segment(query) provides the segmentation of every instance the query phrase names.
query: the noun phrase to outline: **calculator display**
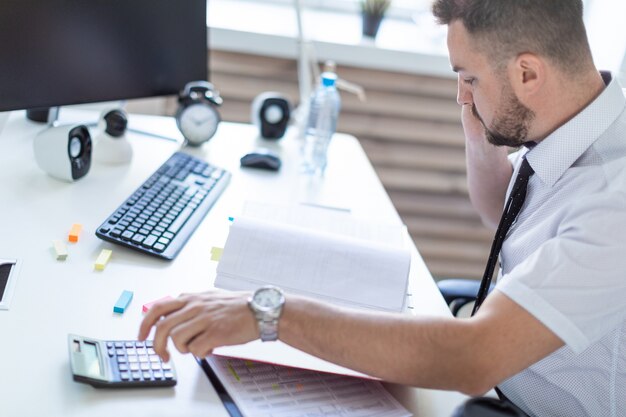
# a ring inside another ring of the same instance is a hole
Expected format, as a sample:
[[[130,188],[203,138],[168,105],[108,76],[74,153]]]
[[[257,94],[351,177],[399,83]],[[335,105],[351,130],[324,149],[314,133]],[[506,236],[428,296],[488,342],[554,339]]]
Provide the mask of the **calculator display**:
[[[83,354],[85,359],[85,368],[87,372],[89,377],[101,377],[102,374],[98,354],[97,346],[93,343],[85,341],[82,347]]]

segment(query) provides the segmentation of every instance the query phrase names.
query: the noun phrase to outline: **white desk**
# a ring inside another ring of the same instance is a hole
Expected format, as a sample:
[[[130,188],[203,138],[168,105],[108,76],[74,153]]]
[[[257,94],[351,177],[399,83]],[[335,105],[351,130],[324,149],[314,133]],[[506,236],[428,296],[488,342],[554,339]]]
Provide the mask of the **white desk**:
[[[142,316],[141,309],[144,303],[169,295],[206,290],[212,287],[216,263],[209,260],[212,246],[223,247],[228,231],[228,216],[237,216],[246,200],[283,203],[306,202],[349,208],[354,214],[390,221],[401,221],[358,142],[348,135],[337,135],[331,146],[327,175],[324,181],[312,181],[298,174],[299,157],[297,140],[289,136],[271,145],[260,142],[253,126],[223,123],[212,141],[190,152],[233,172],[231,183],[177,258],[173,262],[162,261],[100,240],[93,234],[98,225],[180,145],[175,142],[134,134],[129,135],[135,153],[131,165],[109,166],[95,163],[86,177],[72,184],[57,181],[39,169],[34,160],[32,148],[33,135],[44,127],[26,121],[23,112],[13,112],[0,139],[0,258],[18,258],[22,264],[10,310],[0,312],[0,414],[5,417],[22,416],[205,416],[228,417],[207,378],[191,356],[172,353],[178,376],[178,385],[174,388],[131,390],[99,390],[72,381],[67,352],[67,333],[73,333],[103,339],[135,339]],[[408,388],[390,385],[389,389],[408,407],[421,416],[447,416],[462,397],[457,394]],[[412,260],[411,291],[417,313],[443,315],[449,313],[416,249]],[[239,168],[239,157],[259,145],[271,146],[283,156],[283,167],[279,173]],[[52,239],[65,239],[73,222],[85,226],[77,244],[68,243],[69,258],[64,262],[56,261],[51,249]],[[131,116],[131,123],[142,123],[151,130],[177,136],[174,121],[169,118]],[[111,309],[123,289],[134,291],[134,299],[124,315],[114,314]],[[113,257],[104,271],[95,271],[93,265],[102,248],[113,249]]]

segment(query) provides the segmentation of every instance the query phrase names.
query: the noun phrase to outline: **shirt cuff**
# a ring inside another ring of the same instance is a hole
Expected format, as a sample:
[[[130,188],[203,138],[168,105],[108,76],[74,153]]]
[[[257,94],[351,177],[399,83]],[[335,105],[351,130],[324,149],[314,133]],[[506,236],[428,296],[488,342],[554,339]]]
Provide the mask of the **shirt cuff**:
[[[585,350],[590,344],[589,340],[569,319],[538,295],[533,290],[511,277],[505,277],[496,288],[527,311],[554,333],[576,354],[578,354]]]

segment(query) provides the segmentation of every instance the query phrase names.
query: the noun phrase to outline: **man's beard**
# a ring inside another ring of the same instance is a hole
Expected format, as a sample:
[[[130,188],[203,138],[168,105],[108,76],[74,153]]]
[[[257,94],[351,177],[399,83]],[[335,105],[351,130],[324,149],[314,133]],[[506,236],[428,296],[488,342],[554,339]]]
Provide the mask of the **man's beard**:
[[[509,86],[504,88],[503,104],[496,113],[491,128],[488,128],[476,109],[475,104],[472,104],[472,113],[481,123],[484,129],[486,138],[488,142],[496,146],[519,147],[527,141],[528,134],[530,123],[535,118],[535,113],[521,103],[513,93]]]

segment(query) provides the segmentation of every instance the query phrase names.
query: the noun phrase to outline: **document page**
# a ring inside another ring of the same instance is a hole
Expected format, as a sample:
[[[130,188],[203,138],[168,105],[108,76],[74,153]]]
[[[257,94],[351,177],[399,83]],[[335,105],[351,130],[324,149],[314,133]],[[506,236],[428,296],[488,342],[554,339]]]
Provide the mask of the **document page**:
[[[342,376],[217,356],[210,356],[206,359],[243,415],[258,417],[320,417],[331,416],[354,417],[408,417],[412,415],[395,400],[384,388],[380,382],[352,377]]]
[[[273,284],[288,292],[310,296],[332,302],[357,307],[396,312],[402,311],[405,299],[410,263],[410,252],[406,249],[401,249],[367,240],[353,238],[345,235],[327,233],[287,224],[244,217],[238,217],[231,226],[223,254],[218,265],[215,286],[231,290],[254,290],[263,285]]]

